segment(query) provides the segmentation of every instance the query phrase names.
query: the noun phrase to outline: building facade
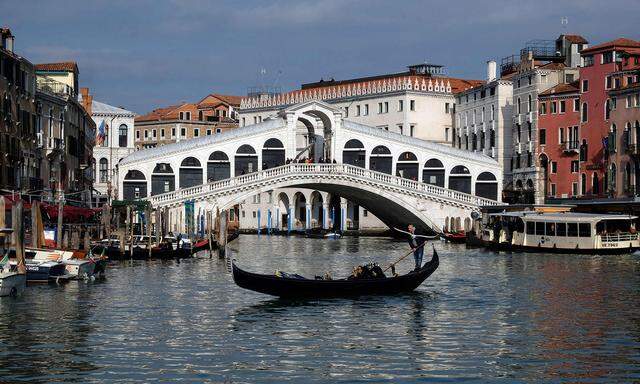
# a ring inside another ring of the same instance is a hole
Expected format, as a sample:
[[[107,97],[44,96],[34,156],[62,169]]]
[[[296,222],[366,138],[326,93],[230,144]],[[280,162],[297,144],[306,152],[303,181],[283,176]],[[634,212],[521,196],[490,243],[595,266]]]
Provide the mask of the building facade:
[[[539,94],[538,103],[538,139],[536,145],[536,153],[538,153],[538,163],[542,171],[542,191],[545,198],[572,198],[583,195],[585,184],[581,182],[579,164],[581,152],[581,146],[579,134],[579,126],[580,106],[578,81],[568,84],[560,84]]]
[[[510,168],[511,178],[506,189],[511,196],[508,202],[535,203],[540,204],[544,202],[544,190],[546,182],[543,170],[538,159],[537,147],[539,126],[538,121],[538,98],[541,93],[560,84],[566,84],[575,81],[579,75],[577,54],[587,47],[587,41],[579,35],[562,35],[554,41],[548,40],[537,40],[528,42],[520,52],[519,63],[503,59],[500,71],[504,74],[516,69],[511,79],[513,84],[513,101],[512,152]]]
[[[466,80],[444,76],[442,66],[427,64],[408,66],[407,72],[351,79],[339,81],[331,79],[301,85],[302,89],[282,94],[251,95],[242,100],[239,113],[240,127],[258,123],[276,115],[278,111],[291,105],[310,100],[322,100],[343,110],[346,118],[355,122],[377,127],[392,132],[440,143],[451,143],[452,137],[455,93],[483,83],[477,80]],[[302,150],[312,141],[306,134],[307,127],[301,122],[297,146]],[[311,119],[304,124],[317,125],[316,121]]]
[[[92,165],[93,169],[93,205],[98,207],[120,197],[118,189],[114,179],[119,161],[135,151],[134,140],[134,113],[130,111],[94,100],[88,88],[81,88],[79,98],[84,107],[91,117],[96,127],[96,138],[93,153]]]
[[[630,193],[630,189],[624,190],[631,186],[632,173],[635,173],[635,165],[629,155],[634,153],[626,149],[633,149],[620,144],[625,129],[634,126],[633,116],[633,108],[637,108],[633,96],[633,84],[635,77],[631,74],[639,68],[640,42],[628,39],[621,38],[582,50],[582,66],[580,70],[580,129],[581,141],[586,153],[585,161],[580,164],[581,178],[587,185],[583,188],[585,195],[597,197],[619,197]],[[618,98],[624,94],[624,99]]]
[[[481,153],[496,159],[504,171],[504,180],[509,180],[509,168],[512,152],[512,127],[513,91],[512,82],[509,77],[497,78],[497,66],[495,61],[488,61],[487,66],[487,83],[456,93],[456,102],[452,145],[457,148]]]
[[[197,103],[186,103],[156,109],[149,113],[135,118],[135,133],[134,144],[136,149],[151,148],[188,139],[218,134],[238,127],[238,114],[237,110],[240,104],[240,97],[216,94],[210,94]]]
[[[36,78],[34,65],[14,52],[14,45],[15,37],[8,28],[0,28],[0,96],[2,100],[0,107],[0,151],[3,155],[0,159],[0,188],[2,192],[15,191],[27,192],[32,191],[36,192],[42,189],[42,181],[39,177],[38,172],[39,163],[38,156],[38,137],[36,133],[36,105],[35,101],[36,91]]]
[[[56,68],[57,73],[68,72],[68,76],[59,75],[58,78],[66,79],[68,83],[77,84],[78,69],[74,63],[35,65],[37,77],[36,110],[36,129],[40,151],[39,162],[39,176],[43,181],[42,190],[43,198],[51,201],[57,197],[59,192],[64,192],[66,200],[85,205],[90,204],[93,185],[92,158],[93,148],[96,132],[95,124],[83,106],[78,100],[76,92],[69,84],[60,82],[46,75],[51,73],[50,68]]]

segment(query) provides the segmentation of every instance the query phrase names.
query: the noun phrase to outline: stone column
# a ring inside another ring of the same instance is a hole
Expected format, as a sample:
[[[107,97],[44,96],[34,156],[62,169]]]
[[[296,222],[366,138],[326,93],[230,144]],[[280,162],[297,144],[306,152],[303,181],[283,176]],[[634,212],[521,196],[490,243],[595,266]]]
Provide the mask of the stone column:
[[[342,198],[341,199],[340,205],[341,209],[341,220],[340,227],[341,231],[343,231],[347,230],[347,216],[348,210],[347,203],[346,199]]]
[[[328,202],[323,202],[322,207],[323,212],[322,219],[322,228],[326,230],[327,229],[329,229],[329,211]]]
[[[312,207],[310,203],[306,201],[305,206],[305,213],[306,211],[305,218],[305,229],[310,229],[311,227],[311,211]]]

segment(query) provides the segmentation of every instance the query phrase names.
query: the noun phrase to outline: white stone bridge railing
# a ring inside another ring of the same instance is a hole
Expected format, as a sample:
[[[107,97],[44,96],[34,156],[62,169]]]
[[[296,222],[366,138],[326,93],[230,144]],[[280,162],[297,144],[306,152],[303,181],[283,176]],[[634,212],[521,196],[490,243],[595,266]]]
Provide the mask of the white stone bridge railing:
[[[347,164],[310,164],[293,163],[270,169],[263,170],[249,174],[182,189],[145,198],[155,206],[166,206],[193,199],[204,199],[215,194],[252,185],[265,186],[291,176],[299,177],[314,181],[301,183],[302,184],[317,183],[321,184],[326,176],[327,183],[333,183],[329,180],[343,177],[389,189],[402,190],[406,193],[417,193],[449,201],[454,204],[477,208],[484,205],[499,205],[497,201],[445,188],[379,172]]]

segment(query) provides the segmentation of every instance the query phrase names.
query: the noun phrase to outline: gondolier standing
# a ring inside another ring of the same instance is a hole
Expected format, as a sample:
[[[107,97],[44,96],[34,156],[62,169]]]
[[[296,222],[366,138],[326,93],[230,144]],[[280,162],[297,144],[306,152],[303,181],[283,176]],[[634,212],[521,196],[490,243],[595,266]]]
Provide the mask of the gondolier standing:
[[[425,236],[416,235],[415,228],[412,224],[408,224],[408,231],[410,235],[408,241],[414,255],[415,265],[415,270],[419,270],[422,265],[423,254],[424,250],[424,244],[426,240]]]

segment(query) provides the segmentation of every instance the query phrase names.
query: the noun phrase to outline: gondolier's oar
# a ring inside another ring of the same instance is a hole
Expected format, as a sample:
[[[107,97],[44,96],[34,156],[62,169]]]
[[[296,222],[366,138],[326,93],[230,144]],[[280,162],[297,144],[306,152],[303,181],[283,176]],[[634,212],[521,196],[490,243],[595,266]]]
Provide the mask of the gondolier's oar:
[[[437,238],[441,235],[437,234],[435,236],[431,236],[421,235],[412,234],[409,232],[393,227],[393,229],[399,232],[406,234],[410,236],[419,237],[431,240]]]
[[[385,272],[390,269],[395,267],[395,265],[410,255],[418,249],[422,247],[427,243],[425,242],[423,242],[423,243],[410,251],[408,253],[389,265],[388,267],[383,270],[383,272]]]

